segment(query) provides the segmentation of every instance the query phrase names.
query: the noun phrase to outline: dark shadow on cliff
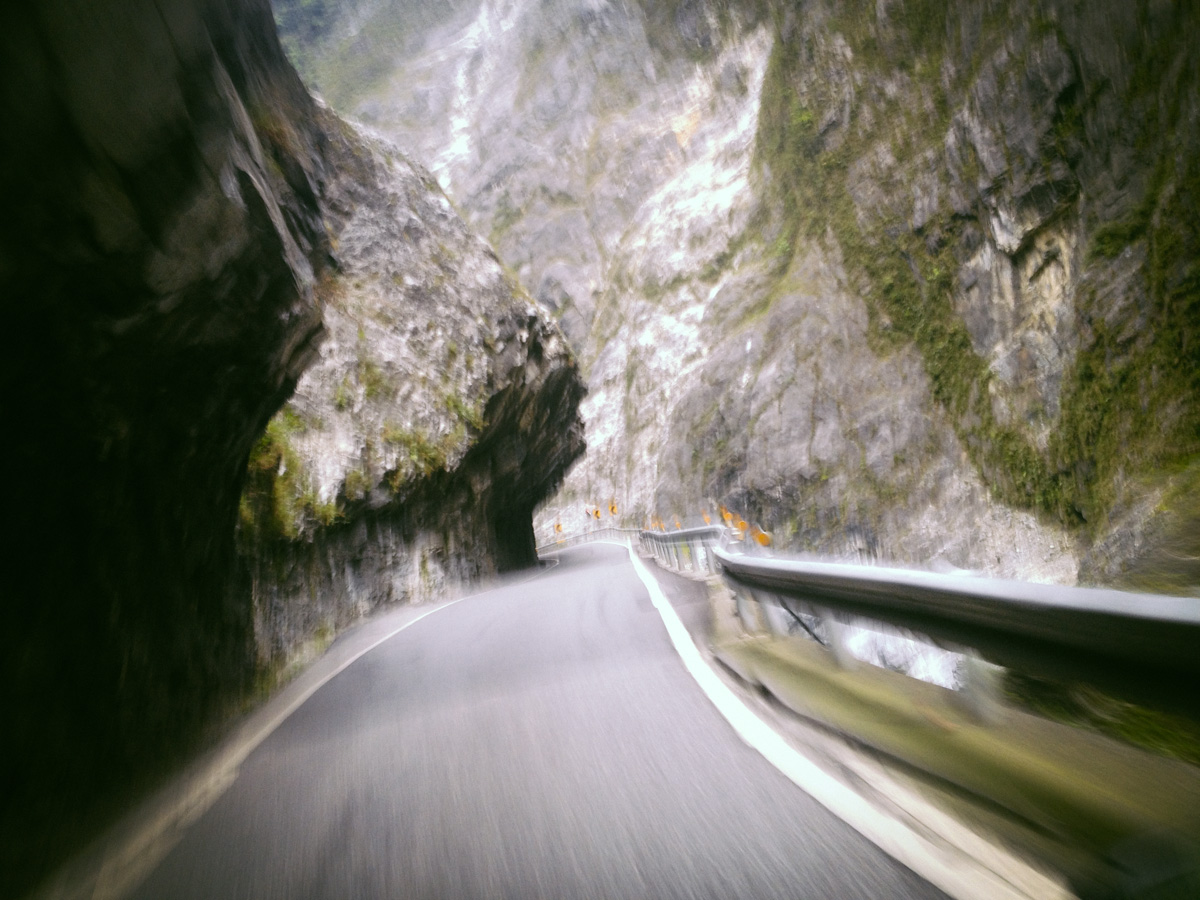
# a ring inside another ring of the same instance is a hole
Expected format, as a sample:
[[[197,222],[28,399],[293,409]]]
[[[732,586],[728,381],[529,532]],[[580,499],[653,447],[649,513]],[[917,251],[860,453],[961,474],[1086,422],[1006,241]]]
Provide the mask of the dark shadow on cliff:
[[[266,2],[110,2],[6,7],[0,18],[0,187],[6,199],[0,230],[0,293],[5,299],[7,345],[1,365],[14,527],[7,548],[6,636],[0,671],[6,715],[0,862],[7,894],[21,894],[91,833],[133,788],[146,784],[244,690],[252,662],[248,607],[230,588],[234,528],[247,454],[269,417],[289,395],[320,334],[321,322],[309,285],[326,249],[313,181],[320,137],[303,125],[312,102],[282,56]]]

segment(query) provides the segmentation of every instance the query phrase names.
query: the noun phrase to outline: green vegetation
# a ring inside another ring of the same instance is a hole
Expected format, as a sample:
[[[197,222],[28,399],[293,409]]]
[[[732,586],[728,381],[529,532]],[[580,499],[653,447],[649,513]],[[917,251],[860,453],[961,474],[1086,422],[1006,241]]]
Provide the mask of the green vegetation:
[[[1200,724],[1193,720],[1140,706],[1109,696],[1089,685],[1081,684],[1068,685],[1006,670],[1005,677],[1005,693],[1009,701],[1052,720],[1097,732],[1158,754],[1200,766]]]
[[[1196,595],[1200,584],[1200,505],[1195,501],[1200,495],[1200,455],[1182,465],[1171,465],[1144,478],[1138,487],[1147,494],[1161,496],[1155,513],[1158,517],[1154,546],[1150,551],[1127,563],[1116,576],[1118,586],[1131,590],[1165,594]]]
[[[371,400],[386,399],[395,389],[379,365],[362,354],[359,359],[357,370],[358,382],[363,385],[366,398]]]
[[[482,430],[485,424],[482,405],[478,402],[469,402],[454,392],[447,392],[443,398],[443,404],[449,413],[455,417],[458,421],[465,424],[472,430],[476,432]]]
[[[366,497],[372,486],[370,475],[359,469],[350,469],[346,474],[343,487],[343,491],[347,500],[352,501],[362,500]]]
[[[1169,83],[1160,75],[1134,80],[1143,93],[1129,98],[1130,106],[1144,105],[1155,111],[1144,124],[1143,145],[1157,161],[1145,198],[1130,218],[1096,228],[1088,251],[1091,262],[1116,258],[1131,244],[1145,244],[1146,258],[1147,326],[1139,329],[1111,327],[1100,315],[1091,316],[1092,340],[1082,348],[1063,388],[1063,419],[1051,445],[1051,459],[1067,476],[1064,493],[1080,485],[1072,499],[1088,522],[1100,522],[1117,498],[1117,482],[1123,477],[1181,467],[1200,454],[1200,221],[1200,163],[1195,154],[1155,143],[1171,132],[1180,112],[1182,85]],[[1194,492],[1180,501],[1193,507],[1200,492]],[[1167,101],[1165,114],[1157,101],[1165,97]]]
[[[1096,227],[1086,257],[1092,266],[1117,257],[1130,243],[1146,242],[1150,326],[1136,333],[1111,326],[1081,303],[1086,319],[1082,345],[1063,383],[1061,416],[1044,453],[1018,428],[997,421],[991,401],[993,375],[973,349],[968,330],[953,309],[953,280],[964,224],[944,209],[917,232],[898,214],[878,210],[873,219],[861,224],[848,189],[851,163],[862,162],[876,146],[890,146],[899,173],[942,138],[949,123],[950,89],[964,94],[968,84],[944,85],[940,65],[954,33],[952,7],[929,0],[890,6],[891,27],[876,28],[872,3],[846,3],[830,24],[849,41],[857,64],[883,75],[907,70],[914,78],[913,92],[930,99],[938,121],[929,122],[927,112],[888,101],[868,119],[836,123],[833,135],[821,134],[817,111],[829,98],[816,96],[825,86],[810,77],[815,62],[800,26],[775,44],[765,78],[756,147],[756,168],[783,196],[785,226],[774,250],[789,254],[800,239],[819,240],[831,229],[852,272],[865,277],[871,343],[880,354],[901,343],[919,349],[937,401],[950,413],[959,436],[995,495],[1006,502],[1047,514],[1096,535],[1116,499],[1116,484],[1130,474],[1179,464],[1200,453],[1200,223],[1200,165],[1194,155],[1163,144],[1179,119],[1185,75],[1170,75],[1160,63],[1178,48],[1148,48],[1128,106],[1158,111],[1145,123],[1144,150],[1159,165],[1142,205],[1127,219]],[[1051,152],[1069,160],[1081,142],[1086,100],[1066,94],[1057,111]],[[771,292],[755,315],[764,314],[778,292]],[[978,60],[963,73],[972,78]]]
[[[352,408],[354,400],[354,392],[348,376],[342,379],[335,389],[334,400],[335,409],[339,411],[346,411]]]
[[[295,540],[307,529],[320,525],[328,526],[337,521],[341,515],[335,502],[320,500],[292,443],[292,438],[307,428],[307,423],[289,407],[284,407],[268,424],[267,428],[252,450],[248,461],[246,481],[239,505],[241,535],[251,540]]]
[[[437,470],[445,468],[449,453],[453,448],[446,439],[436,442],[419,430],[399,427],[389,422],[384,425],[383,439],[385,443],[398,447],[402,453],[402,460],[408,460],[408,468],[400,467],[390,474],[389,485],[395,493],[399,493],[406,481],[415,473],[425,477]]]
[[[1199,783],[1195,772],[1127,747],[1100,741],[1058,721],[1001,711],[994,719],[970,713],[957,693],[866,664],[849,668],[838,666],[829,651],[808,640],[744,636],[745,629],[761,632],[761,619],[755,602],[740,599],[737,607],[723,596],[712,603],[714,652],[720,661],[750,684],[803,717],[821,723],[930,778],[923,788],[966,814],[968,821],[980,821],[1069,877],[1073,887],[1106,884],[1112,876],[1100,859],[1117,843],[1152,830],[1185,834],[1195,833],[1195,813],[1191,799]]]
[[[303,641],[289,652],[279,654],[257,667],[251,688],[243,699],[243,712],[247,712],[263,702],[289,683],[328,649],[336,634],[336,629],[330,621],[323,621],[308,639]]]

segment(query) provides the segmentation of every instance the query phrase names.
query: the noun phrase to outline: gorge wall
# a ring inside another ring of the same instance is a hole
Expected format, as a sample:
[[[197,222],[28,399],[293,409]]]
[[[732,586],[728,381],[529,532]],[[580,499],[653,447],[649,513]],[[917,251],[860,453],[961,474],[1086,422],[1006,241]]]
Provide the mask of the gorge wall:
[[[110,2],[7,7],[0,20],[5,215],[0,226],[0,271],[11,342],[3,361],[7,453],[19,523],[6,543],[6,650],[0,663],[7,715],[1,864],[15,894],[68,844],[89,833],[116,784],[141,780],[248,678],[251,635],[249,609],[230,591],[234,530],[247,453],[310,360],[323,326],[312,286],[328,247],[315,190],[320,156],[308,93],[282,57],[265,4]]]
[[[541,535],[583,527],[587,509],[614,500],[629,525],[656,517],[694,522],[722,502],[773,533],[780,547],[929,564],[935,560],[1008,577],[1131,584],[1150,589],[1195,591],[1200,438],[1197,163],[1191,147],[1200,127],[1197,62],[1188,45],[1199,24],[1195,4],[1024,2],[605,3],[568,0],[490,0],[453,4],[325,3],[319,29],[285,33],[306,76],[335,106],[413,149],[533,294],[553,308],[582,358],[591,393],[583,405],[590,453],[537,518]],[[296,4],[279,4],[285,26]]]
[[[90,835],[137,789],[153,783],[213,722],[239,707],[257,674],[323,628],[335,628],[376,604],[420,596],[404,588],[405,571],[423,569],[426,550],[456,577],[532,559],[530,513],[582,448],[576,409],[583,387],[558,327],[509,278],[486,245],[470,235],[432,179],[392,149],[359,134],[313,100],[282,54],[269,8],[263,0],[158,0],[87,3],[64,0],[0,12],[0,177],[7,207],[0,225],[0,280],[11,339],[2,364],[14,526],[6,545],[6,648],[0,668],[6,716],[0,851],[6,895],[18,895]],[[299,385],[296,402],[275,416]]]
[[[557,488],[567,468],[583,451],[583,426],[577,412],[584,386],[563,334],[502,267],[489,245],[467,229],[431,176],[388,145],[362,136],[324,110],[328,176],[321,193],[334,266],[319,286],[326,335],[316,360],[251,453],[239,524],[239,548],[250,577],[257,653],[262,667],[285,665],[294,650],[318,634],[327,636],[378,606],[440,598],[481,576],[535,564],[532,509]]]

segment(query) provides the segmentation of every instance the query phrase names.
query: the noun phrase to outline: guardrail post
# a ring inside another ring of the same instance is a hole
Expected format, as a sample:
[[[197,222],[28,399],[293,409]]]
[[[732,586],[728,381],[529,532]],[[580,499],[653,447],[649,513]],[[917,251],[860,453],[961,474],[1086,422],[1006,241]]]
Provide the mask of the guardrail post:
[[[762,607],[760,602],[753,592],[747,589],[736,590],[735,598],[738,616],[745,631],[750,634],[761,634],[766,628]]]
[[[772,595],[770,600],[764,602],[760,597],[758,601],[761,613],[769,632],[775,636],[787,637],[790,633],[788,620],[786,614],[776,597]]]
[[[825,622],[830,641],[830,647],[836,664],[841,668],[849,670],[857,667],[859,660],[850,652],[847,641],[848,633],[846,624],[827,611],[821,617]]]
[[[974,652],[967,652],[965,662],[965,672],[966,678],[962,693],[962,697],[970,713],[981,723],[993,723],[997,721],[1003,705],[1003,692],[1002,688],[1003,668],[987,662]]]
[[[750,625],[750,615],[744,590],[739,589],[734,592],[736,613],[744,631],[752,633],[753,629]]]

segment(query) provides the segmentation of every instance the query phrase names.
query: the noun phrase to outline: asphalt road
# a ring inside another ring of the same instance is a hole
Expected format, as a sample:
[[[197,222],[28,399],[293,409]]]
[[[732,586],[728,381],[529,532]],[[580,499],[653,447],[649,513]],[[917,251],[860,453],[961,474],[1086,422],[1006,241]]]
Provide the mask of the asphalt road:
[[[555,898],[931,898],[944,896],[826,811],[737,738],[683,668],[623,548],[593,544],[561,553],[561,565],[526,582],[472,597],[429,615],[365,655],[320,689],[248,757],[231,787],[191,828],[133,895],[139,898],[337,898]]]

